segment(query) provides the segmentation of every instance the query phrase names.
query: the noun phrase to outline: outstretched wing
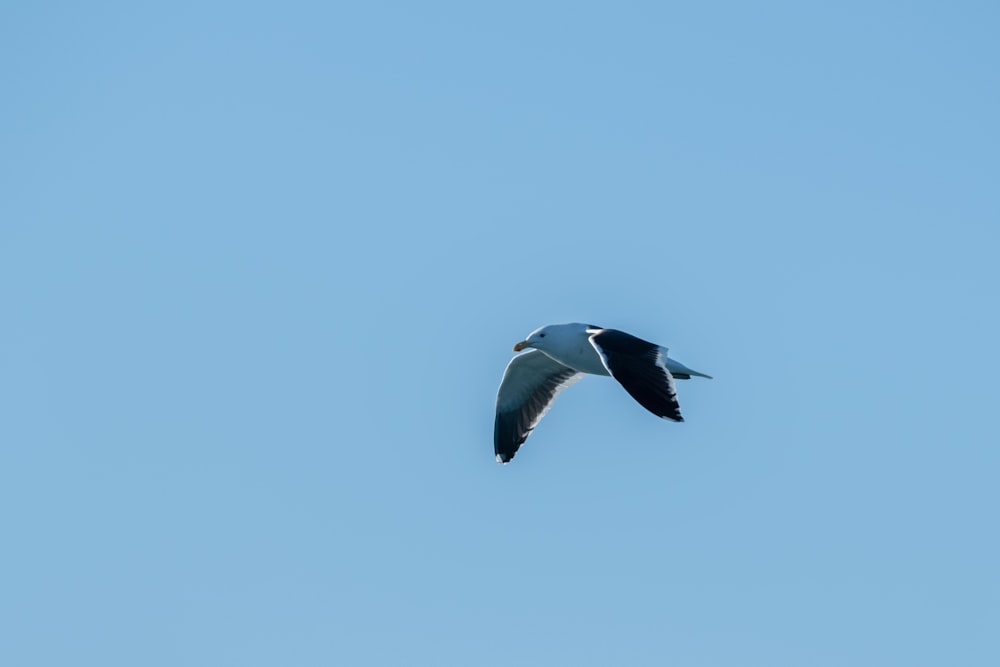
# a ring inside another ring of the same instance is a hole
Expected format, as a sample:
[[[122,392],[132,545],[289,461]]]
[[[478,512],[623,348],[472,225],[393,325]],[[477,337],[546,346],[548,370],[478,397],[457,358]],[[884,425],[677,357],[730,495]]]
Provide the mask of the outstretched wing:
[[[679,422],[684,421],[680,411],[673,378],[667,367],[666,350],[657,345],[618,330],[603,329],[591,335],[590,340],[608,371],[626,390],[642,406],[657,416]]]
[[[560,391],[582,378],[583,374],[559,363],[537,350],[532,350],[512,358],[506,369],[497,395],[494,440],[496,458],[499,463],[509,462],[533,429],[549,409]]]

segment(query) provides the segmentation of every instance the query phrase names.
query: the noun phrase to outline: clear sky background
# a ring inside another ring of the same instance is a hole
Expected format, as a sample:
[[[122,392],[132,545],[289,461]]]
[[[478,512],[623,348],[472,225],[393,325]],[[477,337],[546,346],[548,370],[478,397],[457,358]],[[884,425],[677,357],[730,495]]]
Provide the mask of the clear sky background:
[[[516,665],[1000,665],[998,306],[1000,230],[1000,10],[995,2],[868,2],[656,3],[6,2],[0,13],[0,402],[0,663],[13,666]],[[716,378],[679,384],[686,424],[655,420],[608,378],[589,378],[565,392],[510,466],[496,465],[492,449],[494,395],[514,343],[538,326],[572,320],[619,328],[670,347],[672,356]]]

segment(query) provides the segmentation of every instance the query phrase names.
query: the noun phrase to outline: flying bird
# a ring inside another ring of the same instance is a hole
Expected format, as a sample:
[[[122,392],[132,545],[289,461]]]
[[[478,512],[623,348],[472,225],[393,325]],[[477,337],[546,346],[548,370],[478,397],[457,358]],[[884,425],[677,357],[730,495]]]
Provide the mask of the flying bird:
[[[512,348],[516,352],[531,349],[514,357],[507,366],[497,395],[494,440],[496,459],[500,464],[509,462],[562,390],[580,380],[586,374],[612,376],[641,405],[656,416],[679,422],[683,421],[676,395],[673,379],[688,379],[694,376],[708,378],[712,376],[695,371],[668,357],[666,348],[618,330],[577,323],[542,326]]]

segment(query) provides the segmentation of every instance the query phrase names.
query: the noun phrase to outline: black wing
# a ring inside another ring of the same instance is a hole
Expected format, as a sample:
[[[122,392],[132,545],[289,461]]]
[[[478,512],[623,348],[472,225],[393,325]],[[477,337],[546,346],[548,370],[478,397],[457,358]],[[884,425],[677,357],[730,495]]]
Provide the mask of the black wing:
[[[666,366],[666,351],[659,346],[621,331],[610,329],[602,329],[589,338],[610,374],[622,385],[631,396],[645,408],[657,416],[679,422],[684,421],[681,414],[673,378]]]

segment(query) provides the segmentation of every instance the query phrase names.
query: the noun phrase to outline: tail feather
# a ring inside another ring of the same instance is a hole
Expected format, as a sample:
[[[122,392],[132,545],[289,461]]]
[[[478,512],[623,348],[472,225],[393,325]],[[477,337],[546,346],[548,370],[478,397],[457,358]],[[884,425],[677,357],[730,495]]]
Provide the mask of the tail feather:
[[[694,376],[712,379],[712,376],[699,372],[689,368],[677,361],[668,357],[666,358],[666,367],[675,379],[689,379]]]

